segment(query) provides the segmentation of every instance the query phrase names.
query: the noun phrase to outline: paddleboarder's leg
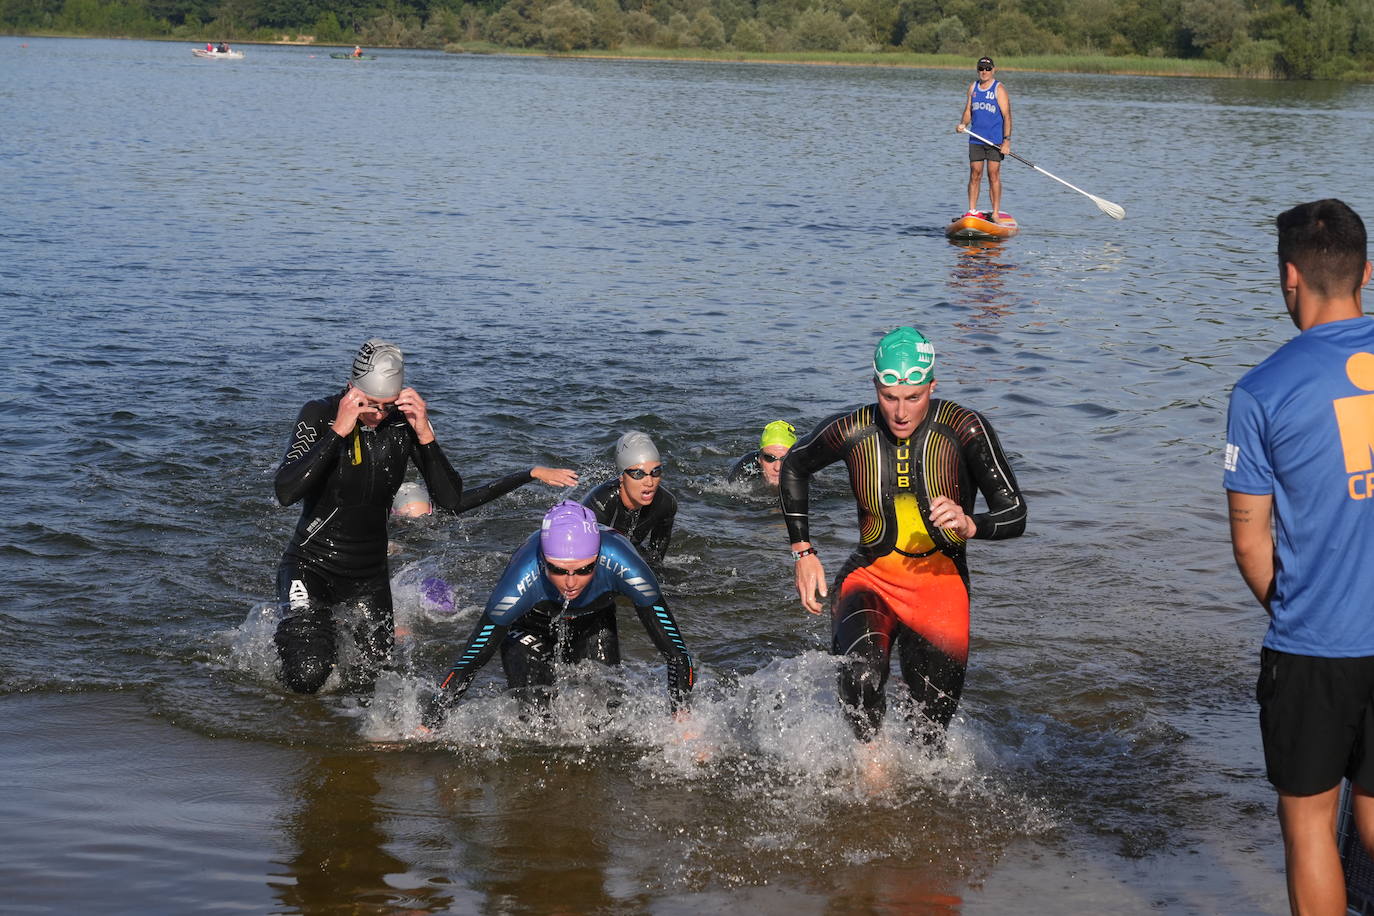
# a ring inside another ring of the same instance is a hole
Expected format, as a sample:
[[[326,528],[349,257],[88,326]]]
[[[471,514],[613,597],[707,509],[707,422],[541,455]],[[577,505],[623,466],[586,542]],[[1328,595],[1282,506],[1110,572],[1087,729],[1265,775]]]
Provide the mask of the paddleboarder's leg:
[[[977,206],[984,163],[982,159],[970,160],[970,175],[968,187],[968,212],[977,213]],[[970,155],[972,156],[976,146],[970,143]]]
[[[990,152],[987,164],[989,191],[991,202],[991,221],[995,223],[999,221],[1002,188],[1000,174],[1001,161],[991,157],[1001,154]]]
[[[838,692],[843,712],[859,740],[870,741],[881,724],[886,708],[884,686],[888,677],[892,636],[897,621],[876,592],[852,582],[847,576],[836,590],[836,599],[832,611],[832,654],[842,656],[838,678]]]

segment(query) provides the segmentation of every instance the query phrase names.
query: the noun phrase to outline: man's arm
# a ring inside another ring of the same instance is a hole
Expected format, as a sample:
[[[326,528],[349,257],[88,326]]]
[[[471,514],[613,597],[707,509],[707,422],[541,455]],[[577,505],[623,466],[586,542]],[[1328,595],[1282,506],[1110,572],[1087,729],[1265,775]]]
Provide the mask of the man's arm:
[[[286,506],[300,500],[323,481],[337,458],[343,439],[329,427],[333,417],[329,413],[328,401],[312,401],[301,407],[285,454],[275,476],[275,493],[280,504]]]
[[[809,479],[815,472],[841,458],[844,436],[839,424],[848,415],[839,413],[823,422],[791,449],[783,460],[779,483],[780,501],[793,553],[813,550],[809,535]],[[819,614],[823,608],[817,597],[824,598],[828,596],[823,565],[816,553],[811,552],[795,561],[794,577],[800,600],[804,608],[813,614]]]
[[[973,90],[974,84],[970,83],[966,95],[965,104],[959,124],[956,128],[956,133],[961,132],[970,124],[972,115],[971,107]]]
[[[997,89],[998,102],[1002,112],[1004,122],[1003,129],[1003,142],[1001,146],[1001,152],[1007,155],[1012,132],[1012,118],[1011,105],[1008,94],[1003,84],[999,81]]]
[[[1269,614],[1275,585],[1274,541],[1272,527],[1273,494],[1256,495],[1227,490],[1233,555],[1241,575],[1260,604]]]

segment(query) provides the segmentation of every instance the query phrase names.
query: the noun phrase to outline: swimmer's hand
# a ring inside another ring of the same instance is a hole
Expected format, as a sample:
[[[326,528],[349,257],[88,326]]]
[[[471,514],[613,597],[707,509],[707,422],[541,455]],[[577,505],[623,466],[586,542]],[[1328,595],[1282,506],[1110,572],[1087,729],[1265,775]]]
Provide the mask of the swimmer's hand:
[[[824,608],[820,599],[828,596],[824,568],[817,554],[812,553],[802,557],[795,562],[795,579],[797,591],[803,607],[812,614],[820,614]],[[792,545],[792,551],[797,552],[812,547],[808,542],[799,542]]]
[[[532,478],[550,486],[561,487],[572,487],[578,485],[578,476],[576,472],[570,469],[552,468],[541,466],[536,466],[531,469],[530,474]]]
[[[431,697],[421,714],[421,728],[431,732],[441,729],[444,725],[450,704],[444,694],[440,693]]]
[[[426,445],[434,441],[435,437],[427,415],[427,406],[425,402],[413,388],[408,387],[401,390],[394,405],[405,417],[407,421],[414,430],[419,444]]]
[[[931,522],[941,528],[954,531],[957,535],[966,540],[972,539],[976,533],[977,527],[973,518],[965,513],[960,505],[947,496],[939,496],[931,501],[929,514]]]

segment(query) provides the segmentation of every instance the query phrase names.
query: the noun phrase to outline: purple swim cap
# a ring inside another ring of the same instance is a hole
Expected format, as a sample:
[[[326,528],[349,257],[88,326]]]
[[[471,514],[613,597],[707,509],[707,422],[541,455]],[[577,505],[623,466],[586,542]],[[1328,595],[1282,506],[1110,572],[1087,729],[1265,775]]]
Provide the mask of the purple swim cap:
[[[569,561],[595,557],[599,554],[601,535],[596,517],[590,509],[574,501],[566,500],[552,507],[543,518],[540,536],[541,549],[545,558],[557,561]]]

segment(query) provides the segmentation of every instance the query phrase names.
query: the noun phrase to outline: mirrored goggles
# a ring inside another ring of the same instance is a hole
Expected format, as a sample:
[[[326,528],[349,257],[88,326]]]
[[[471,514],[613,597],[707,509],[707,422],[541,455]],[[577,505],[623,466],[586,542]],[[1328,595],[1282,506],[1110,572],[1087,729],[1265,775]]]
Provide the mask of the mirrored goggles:
[[[545,563],[547,571],[552,574],[567,576],[583,576],[588,575],[594,572],[598,561],[594,560],[586,565],[575,569],[567,569],[556,565],[546,559]]]
[[[627,468],[621,473],[636,480],[640,480],[647,476],[655,478],[661,478],[663,471],[663,467],[661,465],[649,471],[638,468]]]

